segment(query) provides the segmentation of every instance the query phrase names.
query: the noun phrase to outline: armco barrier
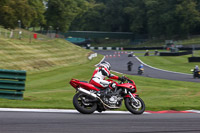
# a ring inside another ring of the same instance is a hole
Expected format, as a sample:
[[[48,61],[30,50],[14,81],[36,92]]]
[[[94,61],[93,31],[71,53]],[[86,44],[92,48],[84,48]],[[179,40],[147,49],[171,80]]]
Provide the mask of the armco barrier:
[[[18,70],[12,70],[0,69],[0,98],[13,99],[19,100],[23,99],[23,91],[25,91],[25,85],[26,75],[26,71]]]
[[[94,50],[162,50],[167,48],[164,47],[142,47],[130,48],[116,47],[82,47],[84,48]],[[190,47],[182,47],[177,49],[182,50],[192,51],[194,49]],[[200,47],[195,47],[195,50],[200,50]]]
[[[190,62],[200,62],[200,57],[189,57],[188,60]]]
[[[165,48],[163,47],[140,47],[136,48],[124,48],[124,50],[156,50],[154,49],[161,50],[159,49],[163,50]]]
[[[82,47],[84,48],[92,50],[125,50],[121,47]]]
[[[160,56],[180,56],[185,55],[192,54],[192,51],[186,51],[184,52],[160,52]]]

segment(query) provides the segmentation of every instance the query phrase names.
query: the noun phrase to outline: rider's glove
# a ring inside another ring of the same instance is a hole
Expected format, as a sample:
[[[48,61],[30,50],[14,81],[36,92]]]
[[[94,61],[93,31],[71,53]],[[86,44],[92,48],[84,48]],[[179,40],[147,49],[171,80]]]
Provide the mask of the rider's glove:
[[[117,79],[123,82],[127,80],[126,79],[125,76],[121,76],[123,77],[120,77]]]

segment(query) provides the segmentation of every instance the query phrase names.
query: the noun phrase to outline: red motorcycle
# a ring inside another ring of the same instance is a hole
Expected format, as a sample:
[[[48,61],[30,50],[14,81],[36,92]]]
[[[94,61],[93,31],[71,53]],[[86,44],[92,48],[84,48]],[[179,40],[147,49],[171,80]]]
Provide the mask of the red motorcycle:
[[[133,80],[131,80],[126,77],[123,77],[124,81],[122,81],[118,83],[112,80],[107,80],[113,83],[108,86],[110,87],[104,88],[99,88],[85,81],[80,81],[76,79],[72,79],[70,82],[71,86],[73,86],[77,91],[73,98],[73,104],[76,109],[81,113],[86,114],[90,114],[94,112],[95,111],[101,112],[110,109],[117,109],[121,107],[123,99],[127,109],[133,114],[142,114],[145,110],[145,105],[143,101],[139,96],[140,95],[135,94],[137,91],[136,86]]]

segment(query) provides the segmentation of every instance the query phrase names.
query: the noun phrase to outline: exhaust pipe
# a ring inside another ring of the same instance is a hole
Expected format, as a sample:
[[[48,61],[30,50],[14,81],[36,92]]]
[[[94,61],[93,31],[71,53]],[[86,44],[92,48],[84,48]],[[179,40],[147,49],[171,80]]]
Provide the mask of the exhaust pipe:
[[[96,94],[92,93],[89,91],[82,88],[78,88],[78,91],[82,92],[91,96],[95,98],[99,98]]]

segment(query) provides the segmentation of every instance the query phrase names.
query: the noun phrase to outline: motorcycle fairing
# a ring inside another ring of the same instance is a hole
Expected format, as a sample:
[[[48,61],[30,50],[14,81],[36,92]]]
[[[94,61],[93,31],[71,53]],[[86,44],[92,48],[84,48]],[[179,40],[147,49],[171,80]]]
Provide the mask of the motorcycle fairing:
[[[133,89],[131,88],[135,88],[135,86],[134,85],[130,83],[125,83],[127,84],[118,84],[117,86],[119,87]]]
[[[72,79],[70,82],[71,85],[76,89],[79,87],[81,87],[87,90],[92,90],[99,91],[99,89],[98,89],[91,84],[90,84],[86,82],[80,81],[76,79]]]

